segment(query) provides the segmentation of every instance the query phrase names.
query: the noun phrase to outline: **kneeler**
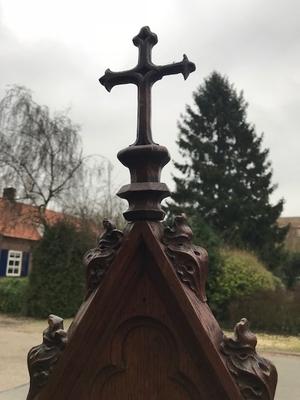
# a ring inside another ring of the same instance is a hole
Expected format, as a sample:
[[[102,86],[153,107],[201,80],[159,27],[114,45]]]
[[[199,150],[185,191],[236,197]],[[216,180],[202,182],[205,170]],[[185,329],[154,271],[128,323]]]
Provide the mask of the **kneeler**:
[[[277,381],[276,370],[272,363],[256,353],[256,337],[249,329],[248,321],[244,318],[235,326],[233,337],[226,337],[208,306],[205,291],[208,268],[208,255],[203,248],[193,245],[191,229],[184,214],[177,215],[169,225],[162,223],[164,213],[160,205],[161,200],[169,195],[168,187],[160,181],[161,169],[170,159],[167,149],[153,142],[150,123],[151,115],[151,86],[166,75],[182,73],[185,79],[196,68],[185,55],[181,62],[159,66],[152,64],[151,51],[158,37],[145,26],[132,41],[139,50],[139,58],[137,66],[131,70],[120,72],[107,71],[99,81],[109,90],[117,84],[135,83],[138,89],[138,129],[135,143],[118,153],[118,159],[130,169],[131,183],[122,187],[117,195],[128,200],[129,208],[124,214],[127,224],[123,232],[117,229],[111,220],[103,220],[103,232],[98,240],[97,247],[88,251],[84,258],[87,286],[86,297],[68,331],[64,332],[62,319],[54,315],[49,316],[48,327],[43,334],[43,343],[31,349],[28,355],[28,364],[30,376],[30,387],[27,400],[224,400],[273,400]]]

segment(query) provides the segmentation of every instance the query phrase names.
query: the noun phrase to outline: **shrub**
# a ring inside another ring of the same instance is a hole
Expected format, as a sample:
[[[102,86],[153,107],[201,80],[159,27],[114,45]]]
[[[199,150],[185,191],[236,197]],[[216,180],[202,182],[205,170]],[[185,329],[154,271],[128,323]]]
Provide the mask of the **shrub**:
[[[266,269],[256,256],[251,253],[240,250],[224,249],[221,251],[221,255],[223,262],[219,274],[217,275],[216,282],[212,296],[212,300],[216,305],[220,313],[222,313],[222,319],[226,318],[227,310],[229,303],[236,299],[239,299],[259,291],[274,291],[276,287],[281,285],[279,278],[274,277],[272,273]]]
[[[242,318],[245,317],[251,322],[251,327],[254,329],[277,333],[294,334],[299,334],[300,330],[300,289],[293,291],[288,291],[282,288],[278,288],[274,291],[266,291],[257,293],[232,302],[229,307],[229,319],[231,324],[233,325]]]
[[[286,258],[283,268],[282,269],[284,277],[284,279],[288,288],[292,288],[293,287],[299,282],[300,278],[300,252],[288,252]]]
[[[87,249],[93,246],[93,239],[89,232],[76,229],[72,224],[65,220],[59,222],[55,225],[51,226],[46,226],[43,238],[36,247],[33,253],[32,271],[29,277],[28,300],[28,312],[29,316],[45,318],[48,314],[53,313],[65,318],[74,316],[83,298],[83,293],[85,284],[82,263],[82,258]]]
[[[28,286],[28,278],[0,278],[0,312],[7,313],[17,314],[25,314],[26,310],[26,298]]]

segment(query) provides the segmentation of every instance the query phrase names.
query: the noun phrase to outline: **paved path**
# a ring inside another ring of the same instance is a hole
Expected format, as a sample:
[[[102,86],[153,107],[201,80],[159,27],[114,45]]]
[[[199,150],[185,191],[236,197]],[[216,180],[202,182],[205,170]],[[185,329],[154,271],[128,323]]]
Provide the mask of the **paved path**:
[[[13,318],[0,314],[0,393],[10,389],[24,384],[29,381],[29,375],[27,369],[27,354],[30,348],[39,344],[42,342],[42,332],[47,326],[47,320],[42,321],[32,320],[23,318]],[[72,320],[66,320],[65,327],[67,328]]]
[[[268,354],[266,357],[272,360],[275,364],[277,368],[279,376],[279,380],[276,395],[275,400],[300,400],[300,357]],[[28,390],[28,385],[23,385],[14,389],[3,392],[0,393],[0,400],[25,400]]]
[[[275,355],[267,354],[266,357],[273,361],[276,366],[278,373],[279,378],[278,383],[275,400],[300,400],[300,357],[295,356],[291,356]]]
[[[27,385],[22,385],[17,387],[14,389],[9,390],[2,392],[0,392],[0,400],[25,400],[28,392],[28,385],[26,384]]]

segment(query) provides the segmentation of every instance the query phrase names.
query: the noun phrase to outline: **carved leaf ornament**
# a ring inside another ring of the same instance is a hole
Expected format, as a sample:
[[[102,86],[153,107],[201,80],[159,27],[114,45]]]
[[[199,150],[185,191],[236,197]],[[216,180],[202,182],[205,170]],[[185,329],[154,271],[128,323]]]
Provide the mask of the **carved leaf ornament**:
[[[205,286],[207,275],[207,266],[208,258],[206,250],[198,246],[193,245],[192,240],[193,234],[191,229],[187,222],[186,214],[182,214],[175,217],[174,222],[172,227],[166,227],[164,231],[162,242],[166,247],[166,252],[170,259],[178,276],[183,284],[193,291],[201,301],[206,302]]]
[[[27,400],[32,400],[41,389],[46,384],[51,373],[67,343],[67,334],[63,328],[63,319],[57,316],[51,314],[48,318],[48,328],[43,333],[43,343],[34,347],[29,351],[27,360],[30,378],[30,387]]]
[[[249,330],[249,324],[246,318],[242,318],[236,325],[234,329],[234,338],[224,337],[221,346],[221,352],[225,355],[227,366],[235,380],[240,390],[242,395],[245,400],[273,400],[277,382],[277,374],[275,366],[268,360],[258,355],[256,351],[257,337]]]
[[[83,262],[86,268],[86,283],[87,287],[86,300],[90,295],[100,284],[104,276],[115,256],[117,252],[121,245],[123,237],[123,233],[115,227],[114,223],[107,219],[103,219],[103,224],[104,232],[99,238],[97,247],[90,250],[85,254]]]

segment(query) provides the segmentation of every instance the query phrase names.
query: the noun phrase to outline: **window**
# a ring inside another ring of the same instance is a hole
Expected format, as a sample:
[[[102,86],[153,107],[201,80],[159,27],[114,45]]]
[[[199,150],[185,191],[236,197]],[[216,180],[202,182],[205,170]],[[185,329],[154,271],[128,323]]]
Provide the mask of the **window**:
[[[22,261],[22,252],[20,251],[16,251],[10,250],[8,253],[7,268],[6,272],[6,276],[19,276],[21,275]]]
[[[297,227],[296,230],[296,237],[299,238],[300,238],[300,227]]]

